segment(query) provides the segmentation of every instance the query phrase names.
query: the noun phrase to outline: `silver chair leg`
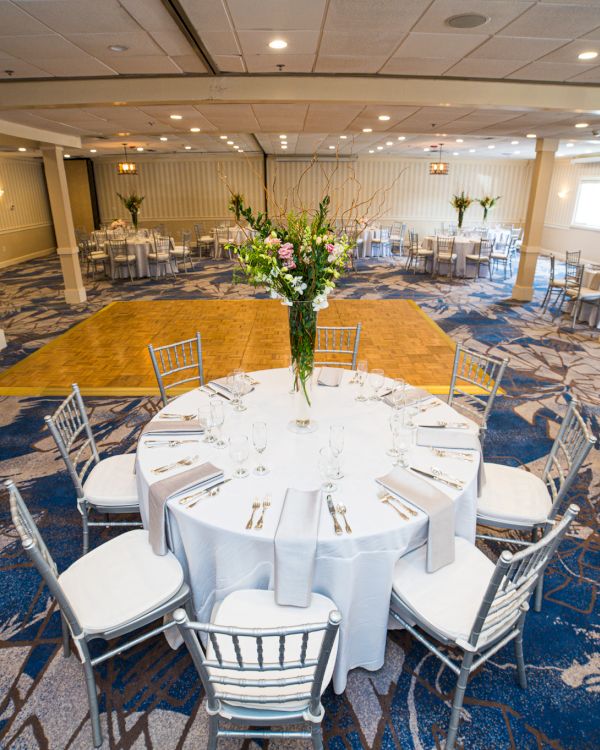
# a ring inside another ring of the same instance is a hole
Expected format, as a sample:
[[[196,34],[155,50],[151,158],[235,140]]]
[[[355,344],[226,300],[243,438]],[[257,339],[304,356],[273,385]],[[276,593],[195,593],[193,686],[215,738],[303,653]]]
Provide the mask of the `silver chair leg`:
[[[469,675],[473,659],[473,655],[467,652],[463,658],[460,672],[457,684],[455,690],[445,749],[448,750],[454,750],[455,743],[457,735],[460,716],[466,690]]]
[[[522,689],[527,689],[527,680],[523,650],[523,639],[524,613],[522,617],[519,629],[519,633],[514,642],[515,656],[517,665],[518,679],[519,684]]]
[[[209,735],[207,745],[207,750],[217,750],[218,733],[219,725],[218,716],[209,716]]]
[[[544,579],[544,572],[539,578],[535,591],[534,606],[534,611],[540,612],[542,608],[543,595]]]
[[[322,728],[320,724],[313,724],[311,727],[311,738],[313,750],[323,750]]]
[[[68,658],[70,655],[70,632],[66,621],[64,617],[61,612],[61,624],[62,636],[63,654],[64,658]]]
[[[89,550],[89,528],[88,521],[87,508],[83,507],[82,510],[82,520],[83,542],[83,555],[87,554]]]
[[[100,724],[98,704],[96,685],[87,644],[82,640],[81,647],[83,654],[83,666],[90,711],[90,718],[92,726],[93,742],[94,747],[100,747],[103,741]]]

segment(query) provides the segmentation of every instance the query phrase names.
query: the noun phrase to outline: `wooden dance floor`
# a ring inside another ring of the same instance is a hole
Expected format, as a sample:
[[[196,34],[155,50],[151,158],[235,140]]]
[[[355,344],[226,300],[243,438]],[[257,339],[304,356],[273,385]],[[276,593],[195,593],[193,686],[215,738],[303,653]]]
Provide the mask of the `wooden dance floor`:
[[[147,348],[149,342],[160,345],[192,337],[196,331],[201,331],[205,379],[223,376],[239,366],[248,371],[289,366],[287,308],[274,300],[177,300],[114,302],[75,326],[0,375],[0,395],[44,396],[69,394],[71,383],[77,382],[84,395],[111,396],[157,395],[158,391]],[[332,300],[329,307],[319,313],[318,322],[322,325],[351,325],[362,322],[359,358],[367,360],[369,368],[381,367],[386,375],[398,377],[436,393],[448,393],[455,344],[414,302],[401,300]]]

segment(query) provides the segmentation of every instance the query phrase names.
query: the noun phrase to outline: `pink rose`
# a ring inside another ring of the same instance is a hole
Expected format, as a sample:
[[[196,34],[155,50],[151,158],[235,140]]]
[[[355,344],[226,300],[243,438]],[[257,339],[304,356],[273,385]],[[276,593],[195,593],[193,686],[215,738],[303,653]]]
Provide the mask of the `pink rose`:
[[[293,260],[289,260],[289,261],[287,264],[287,268],[288,270],[292,270],[296,268],[296,265],[294,261]]]
[[[292,258],[294,248],[292,243],[287,242],[280,246],[278,253],[279,257],[283,259],[288,259],[288,260]]]
[[[268,236],[264,241],[266,245],[279,245],[281,244],[281,240],[279,238],[271,236]]]
[[[334,252],[335,248],[333,244],[329,243],[325,245],[327,246],[326,247],[327,251],[330,253]]]

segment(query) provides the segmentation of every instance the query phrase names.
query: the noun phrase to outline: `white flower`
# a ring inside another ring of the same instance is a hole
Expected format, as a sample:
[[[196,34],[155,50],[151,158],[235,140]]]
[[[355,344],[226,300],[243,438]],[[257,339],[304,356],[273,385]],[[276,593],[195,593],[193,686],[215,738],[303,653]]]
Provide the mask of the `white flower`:
[[[281,300],[282,305],[291,307],[293,305],[292,301],[282,297]]]
[[[322,244],[322,240],[323,241],[321,236],[317,236],[315,240],[316,245],[318,245],[318,246]]]
[[[327,296],[323,293],[315,296],[312,306],[314,311],[317,311],[328,307],[328,303]]]

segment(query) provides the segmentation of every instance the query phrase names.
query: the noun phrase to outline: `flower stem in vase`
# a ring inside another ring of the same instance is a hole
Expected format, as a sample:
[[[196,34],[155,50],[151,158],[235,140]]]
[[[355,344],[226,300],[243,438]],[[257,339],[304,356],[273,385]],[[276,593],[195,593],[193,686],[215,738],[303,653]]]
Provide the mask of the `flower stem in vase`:
[[[310,411],[312,404],[311,383],[314,366],[314,352],[316,332],[317,313],[314,309],[312,300],[293,302],[289,309],[289,329],[293,376],[293,390],[297,413],[294,423],[294,431],[313,432],[317,425],[310,417]]]

